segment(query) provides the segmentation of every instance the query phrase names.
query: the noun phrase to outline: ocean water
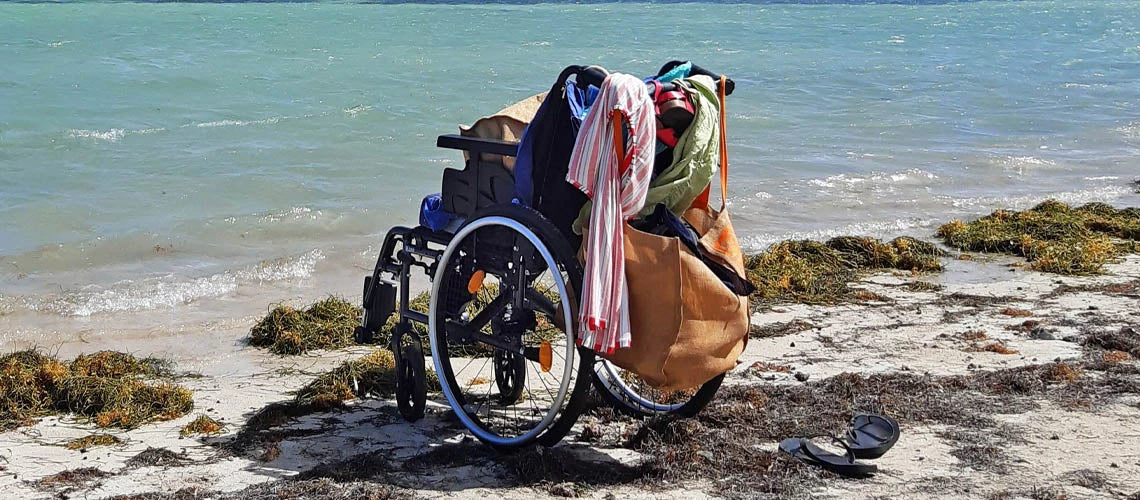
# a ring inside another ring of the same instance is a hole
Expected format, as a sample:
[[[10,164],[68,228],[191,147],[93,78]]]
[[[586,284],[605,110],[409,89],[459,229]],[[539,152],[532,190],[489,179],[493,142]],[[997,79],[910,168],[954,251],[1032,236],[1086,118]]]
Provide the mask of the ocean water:
[[[108,328],[145,319],[155,325],[191,316],[205,323],[220,310],[236,315],[262,312],[269,301],[332,292],[355,296],[388,226],[414,223],[419,198],[438,189],[441,169],[460,165],[459,152],[434,148],[434,139],[516,100],[547,89],[566,64],[593,64],[640,75],[652,74],[665,60],[687,59],[735,78],[738,90],[728,100],[731,179],[729,204],[744,244],[752,251],[784,238],[824,238],[839,234],[931,236],[939,222],[982,215],[996,208],[1026,208],[1048,197],[1074,203],[1140,204],[1132,183],[1140,174],[1140,11],[1135,1],[1067,0],[1055,1],[920,2],[889,5],[844,2],[500,4],[372,3],[0,3],[0,317],[8,331],[32,326],[62,330],[91,321]]]

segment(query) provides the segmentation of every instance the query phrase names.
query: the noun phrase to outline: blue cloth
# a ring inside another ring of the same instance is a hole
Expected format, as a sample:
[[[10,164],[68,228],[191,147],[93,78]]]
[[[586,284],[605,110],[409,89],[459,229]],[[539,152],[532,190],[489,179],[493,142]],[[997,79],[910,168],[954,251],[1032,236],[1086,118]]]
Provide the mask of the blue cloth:
[[[689,77],[692,70],[692,62],[686,62],[679,65],[662,75],[657,77],[656,80],[663,82],[671,82],[675,80]]]
[[[534,173],[536,140],[537,130],[550,128],[550,121],[558,119],[559,109],[562,103],[560,99],[550,97],[555,95],[556,90],[552,89],[521,136],[513,170],[517,200],[524,206],[534,206]],[[573,132],[569,137],[569,143],[571,147],[583,120],[599,93],[599,89],[591,84],[586,90],[581,89],[572,81],[567,81],[564,87],[566,95],[566,105],[569,111],[570,124]],[[559,140],[563,141],[568,138],[560,137]]]
[[[442,208],[442,199],[440,193],[426,195],[422,200],[419,220],[421,225],[427,227],[433,231],[439,231],[447,227],[455,215],[444,211]]]
[[[581,124],[600,91],[597,87],[590,85],[584,90],[580,89],[575,82],[567,82],[566,87],[568,102],[571,111],[572,117],[576,122],[575,130],[579,129]]]

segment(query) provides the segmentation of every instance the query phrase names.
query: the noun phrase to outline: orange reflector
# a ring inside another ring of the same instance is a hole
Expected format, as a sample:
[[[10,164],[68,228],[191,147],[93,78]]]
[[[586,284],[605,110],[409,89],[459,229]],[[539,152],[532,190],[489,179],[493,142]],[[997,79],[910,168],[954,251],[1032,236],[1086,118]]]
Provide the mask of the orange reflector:
[[[485,272],[481,270],[477,270],[472,276],[469,281],[467,289],[470,294],[475,294],[482,286],[483,281],[485,277]]]
[[[543,341],[540,346],[539,351],[539,360],[541,368],[543,372],[549,372],[552,365],[552,349],[549,341]]]

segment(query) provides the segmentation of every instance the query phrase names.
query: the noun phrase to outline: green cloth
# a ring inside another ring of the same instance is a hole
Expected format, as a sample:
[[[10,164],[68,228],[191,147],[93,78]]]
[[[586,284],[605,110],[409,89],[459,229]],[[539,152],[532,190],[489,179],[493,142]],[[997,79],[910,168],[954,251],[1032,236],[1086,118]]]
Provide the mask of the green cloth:
[[[709,184],[719,163],[719,105],[715,91],[716,85],[712,78],[704,75],[697,75],[676,82],[684,88],[695,108],[694,118],[690,126],[680,137],[673,151],[673,163],[652,180],[646,196],[645,205],[635,218],[641,218],[650,214],[658,203],[663,203],[676,214],[682,214]],[[582,208],[573,225],[574,233],[582,234],[582,229],[589,219],[591,203],[587,202]]]

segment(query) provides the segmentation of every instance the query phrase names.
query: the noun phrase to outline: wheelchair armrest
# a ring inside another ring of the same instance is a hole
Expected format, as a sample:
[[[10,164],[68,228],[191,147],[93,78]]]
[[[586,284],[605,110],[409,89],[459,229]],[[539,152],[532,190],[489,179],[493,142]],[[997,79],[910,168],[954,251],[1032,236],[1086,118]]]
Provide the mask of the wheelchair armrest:
[[[493,139],[489,139],[474,137],[467,137],[454,134],[438,135],[436,147],[463,150],[478,154],[482,153],[493,154],[516,157],[519,144],[515,142],[510,142]]]

